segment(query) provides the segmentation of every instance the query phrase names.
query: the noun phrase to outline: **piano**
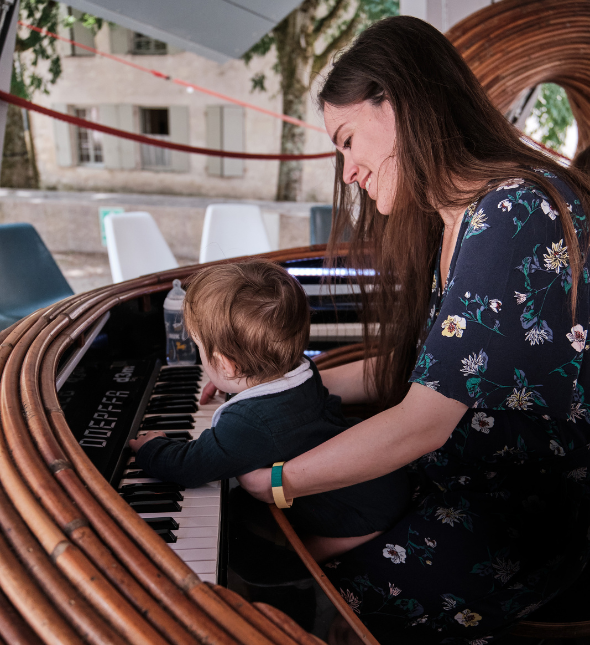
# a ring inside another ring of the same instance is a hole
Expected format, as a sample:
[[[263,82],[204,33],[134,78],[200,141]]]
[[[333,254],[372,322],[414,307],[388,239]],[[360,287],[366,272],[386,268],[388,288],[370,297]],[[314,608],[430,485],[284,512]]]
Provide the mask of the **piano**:
[[[184,441],[208,427],[213,408],[193,410],[186,398],[174,402],[176,419],[170,424],[162,412],[163,400],[179,385],[186,395],[185,377],[199,388],[204,384],[196,369],[176,380],[175,369],[161,364],[164,344],[162,302],[174,278],[187,278],[199,266],[180,268],[74,296],[30,316],[0,334],[0,571],[0,635],[16,629],[25,642],[81,643],[81,633],[92,642],[135,643],[310,643],[318,641],[277,609],[261,603],[251,604],[218,583],[223,581],[223,485],[214,484],[191,491],[174,491],[176,499],[163,499],[157,483],[136,470],[125,446],[131,434],[163,427]],[[322,249],[312,247],[268,254],[270,258],[295,269],[294,261],[322,262]],[[342,288],[338,297],[345,302],[351,295]],[[112,438],[124,447],[110,450]],[[331,340],[330,344],[341,345],[345,340]],[[82,386],[87,378],[94,386]]]

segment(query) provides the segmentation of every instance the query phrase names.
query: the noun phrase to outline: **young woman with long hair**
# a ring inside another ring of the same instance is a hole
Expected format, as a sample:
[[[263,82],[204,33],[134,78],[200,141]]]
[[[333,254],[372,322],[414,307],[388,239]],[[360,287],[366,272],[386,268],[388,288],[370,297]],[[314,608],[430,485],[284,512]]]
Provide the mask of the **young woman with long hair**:
[[[340,233],[347,227],[353,230],[348,261],[353,268],[374,268],[375,276],[360,271],[367,352],[366,360],[322,372],[323,384],[346,403],[380,401],[384,411],[286,464],[282,470],[285,497],[296,498],[350,485],[407,467],[417,487],[407,515],[387,532],[323,565],[327,574],[381,643],[491,643],[518,621],[560,593],[577,578],[590,555],[589,529],[590,403],[584,400],[590,384],[586,337],[590,316],[590,276],[587,265],[590,182],[582,171],[564,168],[524,143],[517,132],[492,105],[475,77],[447,39],[430,25],[412,17],[396,17],[372,25],[335,63],[318,97],[329,135],[337,148],[334,233],[330,247],[336,253]],[[272,503],[269,469],[245,475],[241,482],[253,495]],[[379,324],[378,338],[370,337],[370,322]]]

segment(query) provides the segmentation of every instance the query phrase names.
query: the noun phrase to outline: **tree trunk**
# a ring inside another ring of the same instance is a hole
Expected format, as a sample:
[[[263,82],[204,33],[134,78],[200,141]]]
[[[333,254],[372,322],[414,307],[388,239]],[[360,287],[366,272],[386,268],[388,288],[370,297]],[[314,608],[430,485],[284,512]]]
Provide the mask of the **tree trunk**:
[[[283,101],[283,113],[301,120],[305,121],[307,112],[307,95],[310,83],[310,73],[314,54],[311,36],[316,12],[320,0],[305,0],[301,6],[287,17],[273,30],[282,80],[281,85]],[[296,201],[300,198],[303,170],[303,161],[280,161],[277,201]],[[283,121],[281,141],[281,154],[303,154],[305,145],[305,129]]]
[[[7,115],[2,164],[0,176],[0,186],[16,188],[38,188],[36,168],[34,160],[27,144],[22,111],[19,107],[9,104]]]

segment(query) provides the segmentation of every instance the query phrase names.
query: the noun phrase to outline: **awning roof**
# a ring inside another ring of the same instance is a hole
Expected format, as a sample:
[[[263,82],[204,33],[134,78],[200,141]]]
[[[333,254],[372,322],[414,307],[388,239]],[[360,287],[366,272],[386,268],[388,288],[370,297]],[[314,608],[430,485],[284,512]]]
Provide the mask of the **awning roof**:
[[[224,62],[232,58],[238,58],[300,4],[301,0],[89,0],[67,0],[67,5],[162,41],[184,50],[190,51],[218,62]]]

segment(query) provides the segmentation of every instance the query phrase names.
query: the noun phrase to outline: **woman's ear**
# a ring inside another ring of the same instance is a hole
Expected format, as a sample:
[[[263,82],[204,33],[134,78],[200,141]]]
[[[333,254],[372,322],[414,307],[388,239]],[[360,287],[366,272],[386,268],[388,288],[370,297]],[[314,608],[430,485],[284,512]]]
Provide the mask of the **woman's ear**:
[[[225,356],[217,352],[214,352],[214,357],[216,362],[218,366],[218,372],[220,372],[226,380],[236,379],[237,369],[235,363]]]

